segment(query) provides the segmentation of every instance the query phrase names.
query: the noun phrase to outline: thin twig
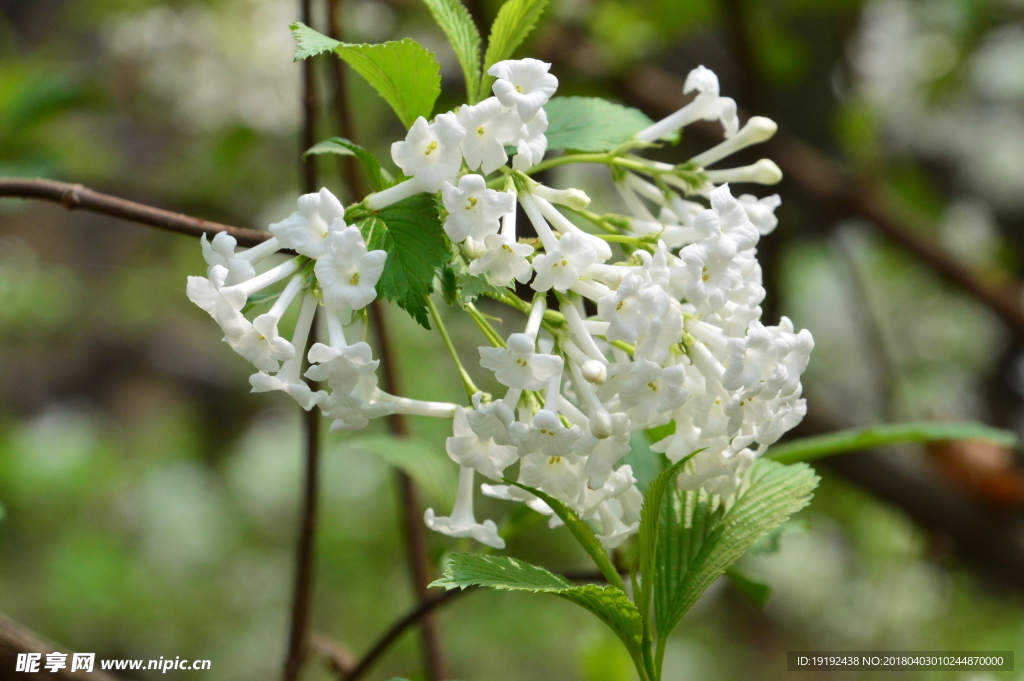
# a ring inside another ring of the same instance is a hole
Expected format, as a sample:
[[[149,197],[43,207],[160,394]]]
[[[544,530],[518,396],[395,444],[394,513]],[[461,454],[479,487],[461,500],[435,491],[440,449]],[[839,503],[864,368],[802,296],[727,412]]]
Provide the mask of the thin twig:
[[[288,647],[283,676],[284,681],[296,681],[308,655],[310,643],[310,616],[313,595],[315,540],[317,523],[320,468],[320,416],[317,410],[312,409],[302,413],[303,427],[306,442],[301,510],[296,548],[294,584]],[[316,192],[318,184],[316,155],[305,157],[304,152],[315,144],[317,109],[316,85],[312,58],[302,61],[304,90],[303,103],[303,126],[298,157],[304,193]],[[311,25],[311,0],[301,0],[302,20],[307,25]],[[307,353],[310,345],[316,341],[317,324],[315,315],[303,353]],[[315,391],[319,387],[313,382],[310,387]]]
[[[272,237],[271,233],[227,225],[181,214],[97,192],[82,185],[35,178],[0,178],[0,197],[34,198],[59,203],[70,210],[81,209],[156,227],[170,231],[195,237],[205,235],[212,237],[219,232],[226,232],[235,238],[240,246],[251,247],[263,242]]]
[[[342,137],[354,141],[356,136],[347,97],[347,86],[345,64],[341,59],[329,58],[334,89],[333,96],[333,109],[339,131]],[[362,178],[359,173],[358,162],[355,156],[350,155],[340,157],[344,166],[344,175],[351,194],[350,200],[359,201],[366,193]],[[343,41],[343,15],[342,0],[327,0],[328,19],[328,36],[336,40]]]
[[[428,619],[433,610],[440,606],[449,602],[461,594],[475,590],[474,586],[464,589],[451,589],[438,594],[425,597],[413,608],[390,627],[373,646],[348,675],[343,677],[344,681],[355,681],[365,675],[389,647],[410,627],[423,620]]]
[[[66,651],[66,648],[49,641],[22,625],[0,614],[0,667],[4,678],[21,678],[23,675],[15,673],[17,654],[41,654],[40,669],[46,662],[45,654]],[[98,661],[94,661],[93,671],[87,673],[81,670],[70,671],[72,658],[69,654],[65,661],[66,666],[52,674],[44,671],[40,673],[40,678],[52,678],[64,681],[119,681],[118,678],[101,670]],[[31,673],[24,678],[31,678]]]

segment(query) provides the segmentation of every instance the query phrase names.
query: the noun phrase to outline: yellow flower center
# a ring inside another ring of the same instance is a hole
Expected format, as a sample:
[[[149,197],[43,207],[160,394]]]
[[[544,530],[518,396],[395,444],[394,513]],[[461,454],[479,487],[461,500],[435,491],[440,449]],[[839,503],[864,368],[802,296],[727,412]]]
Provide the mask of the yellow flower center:
[[[557,456],[551,456],[548,461],[549,464],[556,464],[560,462],[561,461],[561,457]]]
[[[702,270],[702,280],[706,282],[709,281],[710,277],[707,267],[703,267]]]
[[[516,361],[520,365],[525,367],[528,366],[528,362],[523,358],[517,358]]]
[[[469,197],[467,201],[466,210],[469,210],[475,207],[478,202],[478,198],[474,197]]]
[[[508,244],[503,244],[501,247],[509,253],[513,253],[512,249],[511,248]]]
[[[659,389],[658,388],[654,382],[655,381],[652,381],[647,384],[649,388],[653,391],[657,391]]]
[[[429,156],[436,148],[437,150],[438,144],[436,140],[430,142],[427,146],[425,151],[425,155]]]
[[[624,301],[619,301],[617,304],[616,308],[617,312],[619,310],[621,310],[624,305]]]
[[[518,85],[516,85],[515,88],[517,92],[521,94],[524,92],[522,87]]]
[[[352,274],[350,278],[350,284],[354,286],[359,284],[360,278],[360,273],[357,271]]]
[[[484,135],[485,133],[485,128],[482,126],[478,126],[476,129],[477,134],[480,135]]]

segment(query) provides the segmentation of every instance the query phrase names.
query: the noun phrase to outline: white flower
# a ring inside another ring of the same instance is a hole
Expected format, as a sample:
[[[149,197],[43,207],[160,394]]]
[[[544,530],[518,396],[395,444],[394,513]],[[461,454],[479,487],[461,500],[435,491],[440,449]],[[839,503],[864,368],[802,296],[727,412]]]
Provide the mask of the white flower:
[[[616,499],[610,499],[597,506],[597,514],[601,524],[601,528],[596,534],[606,550],[611,550],[619,546],[630,536],[639,530],[639,519],[627,525],[623,522],[624,508]]]
[[[587,243],[583,237],[575,232],[568,232],[557,241],[557,248],[535,257],[533,263],[537,276],[531,286],[538,291],[544,291],[554,288],[562,293],[575,285],[584,270],[599,259],[598,253]]]
[[[630,442],[630,420],[625,414],[621,413],[612,414],[613,434],[603,439],[598,439],[588,432],[584,433],[575,445],[577,453],[586,455],[585,472],[588,477],[588,483],[591,488],[599,488],[604,486],[607,479],[612,473],[614,465],[631,451]]]
[[[332,233],[328,239],[329,251],[315,263],[315,273],[323,291],[324,301],[337,308],[348,306],[356,310],[361,309],[373,301],[376,296],[375,287],[383,271],[387,255],[382,249],[368,252],[359,228],[349,227],[342,231]]]
[[[648,360],[640,359],[634,363],[628,374],[622,378],[619,388],[620,406],[626,410],[637,425],[648,426],[657,422],[662,415],[683,405],[687,399],[689,393],[683,387],[685,380],[685,369],[679,365],[663,368]]]
[[[708,121],[719,120],[724,128],[726,138],[736,134],[739,128],[735,101],[730,98],[720,96],[720,87],[717,75],[703,66],[698,66],[689,73],[684,84],[684,95],[697,90],[697,95],[693,103],[695,117]]]
[[[573,455],[554,455],[544,452],[537,452],[526,456],[521,460],[519,481],[523,484],[547,493],[574,508],[579,508],[585,495],[586,486],[582,459]]]
[[[255,272],[252,262],[235,255],[236,239],[225,232],[219,232],[213,237],[212,244],[208,241],[205,232],[201,237],[201,245],[203,256],[209,267],[207,277],[211,275],[212,268],[217,265],[224,266],[229,272],[224,284],[228,286],[240,283],[255,276]]]
[[[492,87],[494,94],[505,108],[515,108],[523,122],[529,124],[558,88],[558,79],[549,72],[550,64],[534,59],[528,58],[520,60],[507,60],[496,63],[488,70],[488,74],[497,78]]]
[[[646,331],[652,319],[661,317],[667,311],[668,297],[659,286],[646,286],[641,276],[630,272],[623,279],[615,293],[601,298],[598,302],[598,314],[602,320],[610,322],[609,330],[605,335],[608,340],[622,340],[633,343],[640,334]]]
[[[742,274],[739,266],[736,262],[736,249],[734,241],[727,238],[707,239],[707,240],[684,247],[679,256],[685,269],[686,276],[683,288],[687,299],[694,304],[708,306],[712,311],[717,310],[725,304],[730,293],[742,285]]]
[[[471,468],[491,479],[501,480],[503,470],[518,459],[517,449],[512,446],[496,444],[491,438],[482,439],[470,425],[465,408],[458,407],[453,422],[453,436],[446,439],[446,451],[453,460],[463,466]]]
[[[794,328],[790,319],[783,316],[778,327],[767,327],[775,339],[779,354],[780,374],[780,381],[778,385],[779,394],[784,397],[791,395],[800,388],[800,377],[807,367],[814,345],[814,341],[810,332],[804,328],[798,333],[794,333]]]
[[[293,353],[292,357],[286,361],[279,372],[273,376],[264,371],[252,375],[249,380],[252,387],[252,392],[283,391],[297,401],[304,410],[309,411],[328,395],[323,391],[312,391],[308,385],[302,381],[300,375],[302,360],[301,353]],[[306,294],[303,299],[291,344],[292,347],[304,348],[319,303],[313,295]]]
[[[276,334],[276,327],[270,337],[266,336],[252,325],[248,324],[243,333],[239,337],[226,336],[226,340],[232,348],[236,352],[263,372],[272,373],[279,370],[279,360],[286,360],[295,356],[295,350],[290,342]]]
[[[327,238],[330,233],[345,229],[344,209],[340,201],[326,188],[322,188],[320,192],[302,195],[298,200],[298,210],[283,221],[270,225],[269,229],[276,237],[280,247],[294,249],[297,253],[313,258],[319,258],[327,252]]]
[[[511,194],[487,188],[485,177],[475,174],[467,174],[460,179],[457,187],[446,181],[442,188],[442,201],[449,214],[444,224],[444,229],[452,242],[459,243],[470,237],[478,241],[483,241],[489,236],[498,234],[500,217],[515,209],[515,199]]]
[[[778,219],[773,212],[781,203],[781,199],[777,194],[758,199],[754,195],[745,194],[737,198],[740,204],[762,237],[774,231],[778,223]]]
[[[728,390],[741,390],[747,394],[760,392],[771,379],[779,373],[778,352],[773,334],[759,322],[755,321],[750,326],[744,339],[730,339],[728,346],[728,357],[726,369],[722,377],[722,385]]]
[[[563,362],[562,358],[554,355],[535,353],[535,341],[531,336],[521,333],[509,335],[507,342],[508,348],[479,347],[481,367],[495,371],[495,378],[501,383],[511,388],[530,390],[538,390],[546,387],[551,378],[560,373]]]
[[[732,195],[727,184],[710,191],[711,208],[698,215],[694,222],[694,229],[705,238],[715,238],[728,237],[734,242],[738,251],[748,249],[756,245],[759,235],[757,228],[752,223],[742,205]]]
[[[526,124],[526,134],[516,142],[517,152],[513,159],[513,168],[524,172],[541,161],[547,149],[547,139],[545,133],[548,127],[549,121],[545,110],[541,108],[532,120]]]
[[[513,410],[504,402],[500,400],[488,403],[483,403],[483,392],[477,392],[472,398],[474,409],[467,412],[467,422],[480,439],[493,439],[498,445],[509,445],[513,442],[507,428],[515,421]]]
[[[331,430],[358,430],[367,426],[370,419],[396,413],[397,406],[393,401],[377,399],[382,396],[376,385],[376,375],[372,373],[361,375],[353,391],[348,395],[334,393],[322,399],[318,404],[325,418],[332,419]]]
[[[437,115],[434,123],[429,125],[423,117],[418,118],[408,132],[405,141],[392,143],[392,158],[407,176],[414,178],[421,191],[434,192],[439,191],[445,181],[454,181],[461,167],[462,155],[460,144],[465,136],[465,130],[459,123],[455,114],[445,113]]]
[[[573,452],[575,443],[583,434],[582,428],[575,425],[568,429],[553,411],[541,408],[534,416],[531,424],[515,421],[510,427],[510,433],[521,455],[542,452],[551,457],[569,457],[575,462],[578,458]],[[527,482],[533,487],[539,486]]]
[[[379,360],[373,360],[371,347],[366,342],[359,342],[340,348],[334,348],[321,343],[314,344],[310,349],[308,355],[309,360],[312,364],[304,375],[314,381],[326,381],[334,392],[339,395],[347,395],[351,393],[363,375],[373,374],[379,364]]]
[[[221,292],[229,275],[228,269],[220,264],[210,267],[209,279],[193,276],[188,277],[186,292],[189,299],[199,307],[208,313],[224,331],[227,337],[240,338],[251,325],[240,313],[241,306],[225,298]]]
[[[462,467],[460,471],[459,487],[454,508],[450,517],[436,517],[432,508],[427,509],[424,516],[425,523],[431,530],[455,537],[471,537],[484,544],[499,549],[505,548],[505,542],[497,533],[497,528],[493,520],[486,520],[482,523],[476,523],[473,509],[474,473],[472,468]]]
[[[474,275],[486,274],[490,277],[492,282],[500,286],[506,286],[514,279],[524,284],[528,282],[532,276],[533,270],[527,258],[535,251],[531,245],[518,243],[511,238],[502,234],[490,234],[483,240],[487,251],[478,259],[470,263],[469,272]]]
[[[466,133],[461,143],[461,148],[469,170],[481,169],[485,176],[506,163],[507,155],[504,148],[506,144],[514,143],[529,134],[516,113],[506,111],[496,97],[491,97],[475,105],[463,105],[458,112],[458,120]]]

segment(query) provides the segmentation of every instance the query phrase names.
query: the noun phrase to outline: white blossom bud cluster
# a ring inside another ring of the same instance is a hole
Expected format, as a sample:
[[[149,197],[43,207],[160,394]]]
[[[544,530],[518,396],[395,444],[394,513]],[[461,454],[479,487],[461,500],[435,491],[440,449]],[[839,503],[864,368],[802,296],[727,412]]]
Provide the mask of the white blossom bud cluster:
[[[299,198],[299,211],[269,227],[275,238],[240,254],[225,233],[203,245],[209,276],[189,278],[188,296],[219,323],[230,346],[258,368],[250,380],[254,391],[285,390],[307,410],[318,406],[337,431],[363,428],[371,418],[398,412],[454,419],[446,452],[461,468],[456,505],[449,517],[427,510],[426,523],[439,532],[504,548],[494,521],[476,522],[472,506],[476,472],[498,484],[518,462],[518,482],[558,499],[590,523],[607,548],[613,548],[638,530],[642,497],[630,466],[622,464],[634,432],[674,423],[674,432],[651,446],[673,462],[700,449],[678,484],[726,496],[738,486],[741,472],[806,415],[800,379],[815,343],[785,318],[775,327],[760,323],[764,290],[755,248],[760,237],[774,230],[779,197],[733,196],[729,183],[775,184],[782,175],[768,159],[746,167],[718,170],[706,168],[739,150],[770,138],[777,128],[771,120],[754,116],[740,129],[734,100],[720,96],[716,74],[700,66],[689,74],[683,91],[697,93],[691,103],[634,136],[639,148],[698,120],[720,121],[726,139],[679,167],[628,155],[616,174],[616,187],[630,213],[607,227],[614,235],[598,235],[580,229],[565,213],[584,213],[590,199],[578,189],[557,190],[534,182],[523,173],[541,161],[547,148],[545,106],[559,84],[546,63],[525,58],[493,65],[493,98],[413,123],[405,140],[392,144],[392,159],[410,179],[365,198],[361,206],[375,211],[420,192],[438,193],[447,214],[443,227],[453,249],[469,260],[468,272],[498,286],[527,283],[536,293],[532,302],[519,301],[529,314],[525,330],[479,348],[480,362],[508,391],[497,400],[477,391],[468,407],[400,398],[379,390],[362,315],[353,314],[372,302],[388,254],[368,250],[358,229],[345,223],[343,206],[326,190]],[[313,315],[322,306],[329,342],[312,344],[305,375],[329,388],[313,393],[302,380],[303,353]],[[560,522],[544,501],[518,486],[486,483],[481,488],[488,496],[520,501]],[[288,282],[268,312],[248,321],[241,311],[254,294],[286,278]],[[277,323],[294,301],[300,301],[299,323],[290,341],[277,335]],[[254,265],[283,247],[299,255],[258,275]],[[518,205],[538,237],[524,240],[517,232]],[[500,169],[508,181],[495,184],[486,177]],[[509,169],[506,148],[516,149]]]

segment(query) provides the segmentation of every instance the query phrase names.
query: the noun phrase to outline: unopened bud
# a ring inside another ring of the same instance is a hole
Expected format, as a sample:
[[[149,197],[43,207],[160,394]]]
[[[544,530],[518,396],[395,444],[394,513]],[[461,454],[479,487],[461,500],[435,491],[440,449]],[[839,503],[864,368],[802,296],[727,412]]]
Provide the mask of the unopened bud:
[[[476,240],[471,237],[467,237],[463,244],[464,253],[471,259],[477,259],[486,254],[487,250],[484,243]]]
[[[584,379],[590,383],[602,385],[607,381],[607,368],[605,364],[596,360],[591,359],[584,362],[581,367],[581,372]]]
[[[777,184],[782,178],[782,172],[774,162],[769,159],[762,159],[754,164],[738,168],[705,171],[708,180],[717,184],[724,183],[747,182],[765,185]]]
[[[573,188],[562,190],[556,190],[544,185],[538,185],[530,191],[552,203],[564,205],[574,210],[582,210],[589,206],[591,201],[588,195],[581,190]]]
[[[593,436],[599,439],[604,439],[610,436],[613,431],[613,427],[612,420],[608,412],[603,410],[590,416],[590,429]]]

